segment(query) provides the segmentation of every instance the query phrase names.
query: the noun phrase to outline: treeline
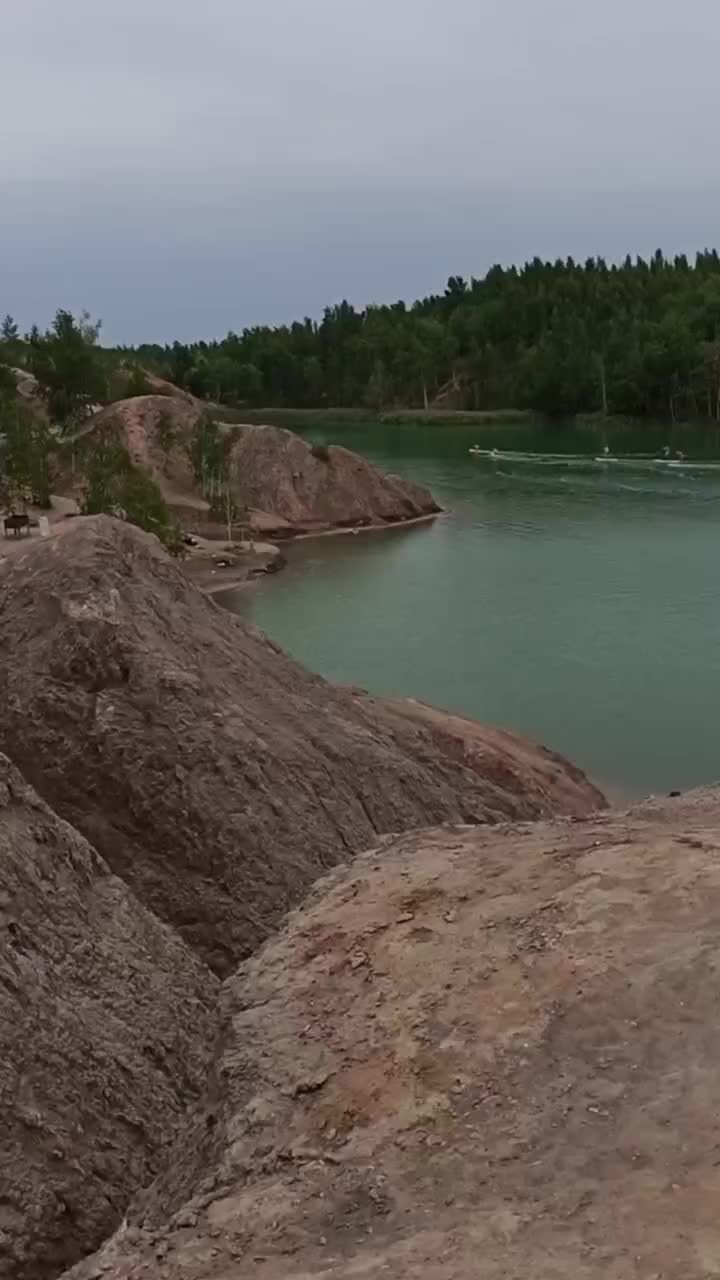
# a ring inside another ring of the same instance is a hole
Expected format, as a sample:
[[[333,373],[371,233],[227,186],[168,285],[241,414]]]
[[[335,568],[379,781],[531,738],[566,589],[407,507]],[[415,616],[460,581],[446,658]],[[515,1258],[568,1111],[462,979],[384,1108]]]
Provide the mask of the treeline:
[[[483,279],[451,278],[443,294],[427,297],[409,306],[402,302],[359,310],[345,302],[327,309],[319,324],[309,319],[288,326],[250,328],[219,341],[139,347],[127,354],[197,395],[228,404],[305,408],[350,407],[375,409],[444,407],[464,410],[531,409],[553,416],[600,412],[640,417],[720,421],[720,259],[716,250],[699,253],[692,264],[682,255],[669,260],[659,250],[650,261],[627,258],[622,265],[591,258],[584,263],[534,260],[521,268],[493,267]]]
[[[67,310],[59,309],[48,330],[41,332],[36,325],[23,335],[11,314],[6,315],[0,326],[0,412],[7,411],[19,388],[22,398],[22,374],[35,381],[40,398],[52,423],[61,427],[81,423],[95,408],[130,395],[143,394],[151,390],[146,374],[132,358],[119,350],[102,346],[100,342],[101,323],[93,320],[86,311],[77,317]]]
[[[691,264],[685,256],[626,259],[621,265],[602,260],[541,262],[538,258],[520,268],[494,266],[483,279],[451,278],[443,294],[405,303],[356,309],[346,302],[327,308],[320,323],[309,319],[286,326],[248,328],[221,341],[111,349],[100,345],[98,325],[60,310],[50,330],[20,335],[10,316],[0,331],[0,364],[21,367],[36,376],[53,423],[80,419],[92,405],[151,390],[147,376],[157,374],[200,397],[230,406],[311,409],[328,407],[389,412],[399,409],[528,410],[559,416],[594,413],[686,421],[720,421],[720,258],[715,250],[699,253]]]

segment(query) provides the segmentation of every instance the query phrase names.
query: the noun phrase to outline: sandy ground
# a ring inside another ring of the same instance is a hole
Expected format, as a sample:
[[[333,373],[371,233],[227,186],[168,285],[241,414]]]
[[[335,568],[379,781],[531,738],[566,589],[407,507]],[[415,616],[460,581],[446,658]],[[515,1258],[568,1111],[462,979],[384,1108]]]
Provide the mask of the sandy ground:
[[[210,539],[194,536],[196,546],[188,547],[182,566],[187,577],[206,594],[217,594],[251,585],[257,576],[265,573],[278,571],[285,562],[280,551],[274,544],[258,540],[220,543]]]
[[[197,536],[195,548],[186,548],[186,556],[180,563],[188,578],[207,595],[250,585],[254,579],[252,572],[262,572],[264,567],[283,557],[274,545],[264,542],[224,544]],[[45,541],[48,545],[74,527],[78,506],[73,500],[54,496],[51,511],[29,510],[30,518],[37,521],[41,515],[46,515],[50,523],[49,534],[44,539],[38,527],[32,527],[29,533],[0,537],[0,568],[12,558],[26,550],[29,542]],[[215,562],[228,561],[222,568]]]

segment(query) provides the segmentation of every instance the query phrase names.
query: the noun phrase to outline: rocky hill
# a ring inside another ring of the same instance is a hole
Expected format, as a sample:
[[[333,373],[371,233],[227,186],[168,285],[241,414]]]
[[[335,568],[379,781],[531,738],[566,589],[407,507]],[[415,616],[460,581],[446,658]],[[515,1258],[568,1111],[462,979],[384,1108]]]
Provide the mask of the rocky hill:
[[[271,426],[244,426],[237,430],[231,454],[232,487],[241,502],[252,510],[271,514],[282,519],[295,531],[389,524],[397,523],[437,513],[440,509],[428,490],[395,476],[383,474],[362,457],[342,447],[313,447],[291,431]]]
[[[4,757],[0,756],[0,1276],[5,1280],[46,1280],[98,1245],[119,1223],[131,1195],[158,1171],[161,1151],[172,1135],[177,1119],[201,1089],[214,1041],[216,982],[210,973],[170,930],[144,909],[83,838],[51,812]]]
[[[355,1280],[362,1276],[412,1280],[706,1280],[718,1272],[720,984],[720,788],[610,813],[582,773],[543,748],[413,701],[377,699],[311,676],[261,635],[198,593],[152,537],[106,517],[69,521],[63,534],[18,547],[0,565],[0,748],[0,821],[0,1280],[70,1280]]]
[[[397,477],[385,475],[360,456],[340,447],[313,448],[293,432],[270,426],[232,426],[219,424],[218,429],[226,450],[230,493],[244,523],[257,533],[280,537],[332,529],[400,524],[440,511],[429,491]],[[196,480],[190,458],[195,429],[208,406],[175,388],[176,394],[152,394],[119,401],[102,410],[83,428],[81,436],[87,443],[111,429],[126,447],[133,462],[147,468],[158,483],[166,501],[186,527],[209,533],[216,524],[223,533],[224,521],[220,512],[213,517],[207,497]],[[72,483],[72,472],[65,479]]]
[[[6,751],[47,801],[84,834],[145,905],[174,927],[210,966],[223,975],[259,943],[321,872],[374,843],[379,834],[449,821],[487,822],[591,811],[603,800],[577,768],[526,741],[409,703],[394,704],[330,685],[285,656],[265,637],[199,594],[152,536],[105,516],[77,521],[58,538],[29,544],[0,566],[0,748]]]
[[[203,1103],[185,1128],[162,1177],[130,1209],[126,1228],[99,1257],[72,1271],[72,1280],[348,1280],[362,1276],[392,1280],[706,1280],[718,1273],[720,1238],[717,1210],[720,1154],[720,1024],[716,1015],[720,991],[720,793],[716,790],[586,820],[435,830],[389,839],[317,885],[310,899],[223,988],[224,1036]]]
[[[193,431],[201,413],[201,402],[173,387],[174,394],[162,391],[115,402],[100,411],[82,428],[81,437],[87,443],[109,432],[114,432],[121,443],[126,447],[132,462],[145,468],[155,478],[167,503],[185,524],[194,525],[208,518],[209,505],[195,484],[189,452]],[[173,384],[161,384],[170,388]]]

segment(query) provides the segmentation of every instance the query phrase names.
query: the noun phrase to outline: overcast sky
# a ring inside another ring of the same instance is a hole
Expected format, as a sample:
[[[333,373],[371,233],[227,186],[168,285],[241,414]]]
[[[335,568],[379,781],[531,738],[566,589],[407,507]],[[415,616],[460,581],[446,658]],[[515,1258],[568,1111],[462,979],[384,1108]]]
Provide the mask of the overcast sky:
[[[46,322],[56,307],[86,308],[103,319],[106,341],[220,336],[230,328],[320,314],[324,305],[346,296],[360,304],[440,290],[449,274],[480,275],[493,263],[543,256],[691,251],[720,241],[720,176],[717,153],[720,112],[720,1],[706,0],[27,0],[3,7],[0,63],[0,312],[10,311],[25,325]]]

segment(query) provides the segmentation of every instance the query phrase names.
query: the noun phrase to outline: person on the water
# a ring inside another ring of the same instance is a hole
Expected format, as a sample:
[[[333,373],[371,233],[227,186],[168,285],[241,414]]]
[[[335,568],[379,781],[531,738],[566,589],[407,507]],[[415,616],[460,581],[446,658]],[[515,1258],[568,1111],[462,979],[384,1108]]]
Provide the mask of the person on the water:
[[[671,448],[669,445],[665,445],[662,451],[665,459],[669,459],[671,456]]]
[[[607,458],[610,454],[610,450],[608,445],[606,444],[603,448],[603,455]]]

